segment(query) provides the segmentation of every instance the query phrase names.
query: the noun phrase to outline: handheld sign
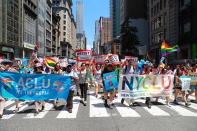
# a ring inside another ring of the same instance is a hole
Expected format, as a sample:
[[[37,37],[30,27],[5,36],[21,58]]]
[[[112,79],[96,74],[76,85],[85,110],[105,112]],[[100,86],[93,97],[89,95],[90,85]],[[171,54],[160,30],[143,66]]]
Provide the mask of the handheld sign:
[[[189,90],[191,81],[191,77],[189,76],[181,76],[180,79],[182,83],[182,90]]]
[[[131,59],[135,60],[134,61],[134,64],[137,65],[138,63],[138,57],[129,56],[125,56],[125,61],[127,61],[123,64],[127,65],[128,64],[128,60]]]
[[[66,58],[62,59],[60,61],[60,66],[62,67],[66,67],[68,64],[68,59]]]
[[[114,54],[112,55],[111,55],[107,58],[109,59],[109,63],[110,63],[114,65],[120,64],[119,58],[118,55]]]
[[[103,74],[105,87],[106,90],[114,89],[118,88],[118,83],[115,72],[109,72],[111,73],[107,73]]]
[[[94,57],[94,63],[99,64],[105,64],[105,61],[106,55],[99,54],[95,54]]]
[[[76,50],[76,61],[84,61],[85,62],[91,60],[92,52],[91,50]]]

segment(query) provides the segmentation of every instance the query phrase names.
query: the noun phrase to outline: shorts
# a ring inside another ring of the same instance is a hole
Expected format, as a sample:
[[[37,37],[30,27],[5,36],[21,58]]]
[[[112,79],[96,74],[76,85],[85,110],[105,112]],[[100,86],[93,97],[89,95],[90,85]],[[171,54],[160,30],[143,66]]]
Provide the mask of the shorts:
[[[190,89],[193,91],[197,90],[197,85],[192,85],[191,84]]]
[[[182,87],[180,86],[176,86],[175,89],[183,90],[182,89]]]
[[[106,90],[104,86],[103,90],[104,94],[114,92],[114,89]]]
[[[102,84],[102,80],[99,80],[95,79],[95,84]]]

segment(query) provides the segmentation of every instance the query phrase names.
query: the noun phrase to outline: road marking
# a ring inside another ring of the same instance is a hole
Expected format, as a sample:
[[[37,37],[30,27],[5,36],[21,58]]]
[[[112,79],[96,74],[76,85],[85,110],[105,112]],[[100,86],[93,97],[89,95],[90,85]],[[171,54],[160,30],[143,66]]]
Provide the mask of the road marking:
[[[60,112],[56,118],[60,118],[58,119],[65,118],[76,118],[77,117],[77,113],[79,108],[80,101],[80,97],[74,97],[73,106],[72,113],[70,113],[67,111],[67,107],[65,105],[64,107],[61,112]]]
[[[4,108],[5,108],[14,103],[16,101],[12,100],[7,100],[9,101],[5,101],[5,105]]]
[[[19,105],[19,112],[23,110],[29,106],[27,102],[20,102]],[[14,112],[11,114],[7,114],[3,115],[3,118],[1,119],[8,119],[12,118],[15,114]],[[11,111],[14,111],[15,109],[16,108],[15,105],[11,107],[7,110]]]
[[[110,115],[107,111],[105,107],[104,108],[104,104],[103,100],[99,99],[101,97],[99,94],[97,99],[96,96],[95,98],[94,92],[90,91],[90,109],[89,116],[92,117],[109,117]]]
[[[152,105],[150,110],[147,106],[146,108],[146,104],[144,104],[145,100],[141,100],[139,99],[135,101],[137,102],[141,102],[139,103],[142,107],[143,106],[144,109],[149,113],[154,116],[170,116],[170,114],[164,111],[158,107],[153,105]]]
[[[35,113],[29,113],[25,116],[27,117],[24,117],[24,119],[28,119],[39,118],[39,119],[44,118],[45,115],[53,108],[53,104],[47,103],[45,103],[45,110],[44,110],[40,112],[38,112],[40,113],[36,115]]]
[[[117,106],[117,104],[115,104],[116,108],[120,114],[122,118],[123,117],[141,117],[136,111],[130,108],[128,103],[127,103],[125,100],[124,105],[120,106]],[[114,103],[118,103],[119,104],[121,100],[122,99],[116,99],[115,98]]]

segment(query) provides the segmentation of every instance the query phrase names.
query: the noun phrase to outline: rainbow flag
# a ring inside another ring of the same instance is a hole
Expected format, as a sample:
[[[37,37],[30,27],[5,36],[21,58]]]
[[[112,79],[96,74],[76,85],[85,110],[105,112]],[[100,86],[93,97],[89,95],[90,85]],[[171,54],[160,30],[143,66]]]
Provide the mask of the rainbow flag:
[[[180,52],[180,49],[178,45],[174,46],[175,47],[171,47],[165,43],[165,41],[162,42],[161,50],[162,56],[167,56],[165,55],[171,54],[175,52]]]
[[[148,53],[147,55],[147,60],[150,61],[152,60],[152,58]]]
[[[49,66],[55,66],[56,62],[57,64],[56,60],[52,59],[54,58],[49,57],[45,57],[45,61],[47,62]]]
[[[37,42],[33,43],[35,44],[34,51],[34,52],[38,52],[39,47],[40,48]]]

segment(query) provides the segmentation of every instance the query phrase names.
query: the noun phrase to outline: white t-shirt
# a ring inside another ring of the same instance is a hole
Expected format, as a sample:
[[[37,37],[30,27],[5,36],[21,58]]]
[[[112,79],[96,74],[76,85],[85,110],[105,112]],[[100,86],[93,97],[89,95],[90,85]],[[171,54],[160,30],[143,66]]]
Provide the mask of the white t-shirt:
[[[76,72],[72,71],[69,73],[66,71],[62,73],[64,74],[62,75],[67,76],[71,76],[76,78],[79,79],[79,78]],[[75,90],[76,88],[76,83],[74,79],[71,79],[70,90]]]

